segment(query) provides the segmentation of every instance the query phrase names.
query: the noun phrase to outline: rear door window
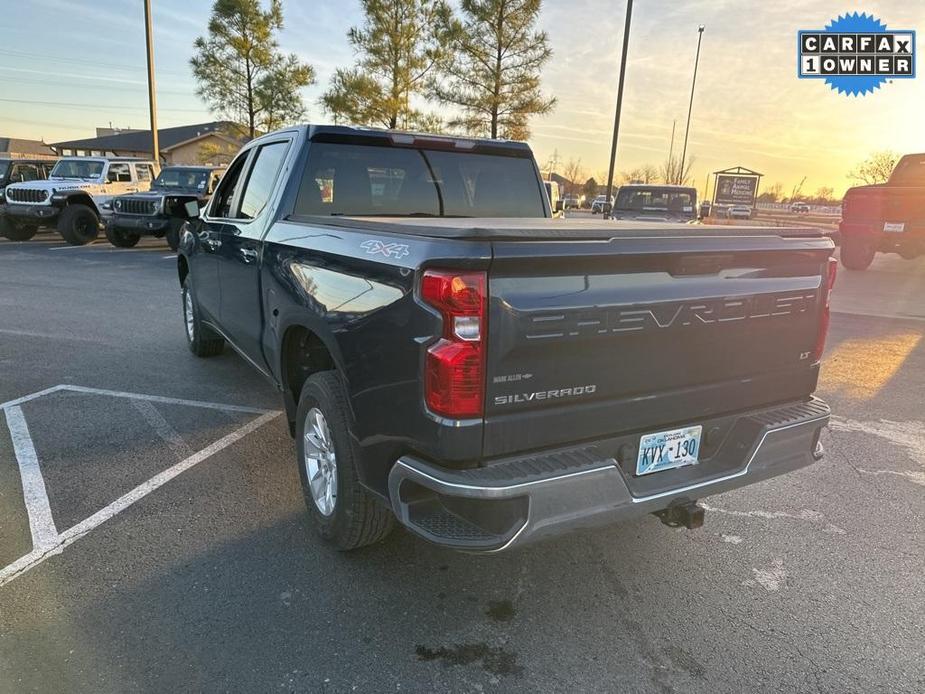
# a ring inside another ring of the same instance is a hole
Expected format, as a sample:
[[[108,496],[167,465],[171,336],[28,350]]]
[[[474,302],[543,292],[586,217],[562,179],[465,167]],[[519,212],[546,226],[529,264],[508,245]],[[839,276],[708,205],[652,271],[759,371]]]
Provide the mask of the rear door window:
[[[146,164],[137,164],[135,166],[138,182],[150,182],[152,179],[152,170],[150,165]]]

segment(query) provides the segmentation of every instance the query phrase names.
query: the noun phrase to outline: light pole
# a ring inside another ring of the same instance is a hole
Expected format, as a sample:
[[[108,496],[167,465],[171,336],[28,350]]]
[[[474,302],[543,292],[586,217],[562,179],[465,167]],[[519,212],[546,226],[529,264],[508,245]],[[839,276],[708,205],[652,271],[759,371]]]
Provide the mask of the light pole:
[[[687,122],[680,166],[678,172],[678,185],[682,184],[684,175],[684,166],[686,157],[686,153],[694,94],[702,38],[705,26],[701,24],[698,28],[698,41],[692,83],[689,107]]]
[[[156,88],[154,66],[152,17],[151,12],[151,0],[144,0],[146,47],[149,105],[150,123],[152,138],[152,159],[159,164],[159,148],[156,109]]]
[[[631,22],[633,0],[627,0],[625,23],[623,39],[622,54],[619,77],[612,143],[605,204],[606,212],[605,217],[610,219],[612,212],[610,203],[612,195],[614,170],[620,120],[628,49],[629,34]]]

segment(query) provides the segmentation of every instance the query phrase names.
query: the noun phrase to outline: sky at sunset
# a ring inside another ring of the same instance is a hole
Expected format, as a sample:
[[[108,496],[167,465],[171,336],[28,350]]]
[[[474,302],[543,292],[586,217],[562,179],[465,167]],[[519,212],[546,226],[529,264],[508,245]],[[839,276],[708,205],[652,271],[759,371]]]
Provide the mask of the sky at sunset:
[[[845,173],[874,150],[925,151],[925,77],[888,83],[874,93],[859,98],[838,94],[820,81],[796,78],[796,31],[821,28],[837,15],[858,10],[876,15],[891,29],[916,29],[925,37],[925,2],[892,0],[872,2],[705,0],[635,0],[617,170],[626,171],[644,164],[660,165],[667,155],[673,120],[678,120],[677,150],[683,135],[699,24],[706,24],[688,150],[695,161],[693,175],[702,194],[707,172],[740,164],[766,174],[762,186],[780,182],[787,192],[805,176],[805,194],[828,184],[840,194],[850,183]],[[0,29],[0,137],[43,138],[49,142],[93,136],[96,126],[147,127],[142,0],[34,0],[19,4],[7,1]],[[544,0],[539,26],[548,32],[555,56],[543,74],[544,89],[559,99],[553,114],[532,120],[531,144],[542,166],[556,153],[560,162],[580,158],[585,174],[598,176],[607,169],[625,4],[600,0]],[[211,3],[204,0],[153,0],[160,127],[202,122],[214,119],[196,96],[188,64],[194,38],[205,30]],[[297,53],[316,68],[319,83],[304,90],[310,122],[329,122],[317,102],[333,71],[354,61],[345,32],[362,19],[358,1],[284,0],[286,27],[279,38],[282,49]]]

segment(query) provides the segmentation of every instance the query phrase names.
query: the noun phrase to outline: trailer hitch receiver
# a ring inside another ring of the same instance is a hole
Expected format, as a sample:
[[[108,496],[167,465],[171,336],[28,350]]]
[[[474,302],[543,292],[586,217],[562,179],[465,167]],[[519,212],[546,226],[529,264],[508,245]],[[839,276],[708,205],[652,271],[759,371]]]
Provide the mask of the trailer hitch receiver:
[[[668,526],[673,528],[682,527],[689,529],[693,529],[702,527],[704,522],[705,510],[697,504],[695,500],[687,503],[675,504],[655,513],[661,522]]]

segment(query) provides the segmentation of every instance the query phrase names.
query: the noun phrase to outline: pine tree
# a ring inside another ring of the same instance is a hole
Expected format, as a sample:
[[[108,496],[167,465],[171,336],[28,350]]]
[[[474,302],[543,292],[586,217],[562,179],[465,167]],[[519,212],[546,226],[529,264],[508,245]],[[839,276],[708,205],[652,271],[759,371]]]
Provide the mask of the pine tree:
[[[314,69],[309,65],[301,62],[295,54],[286,55],[279,51],[274,34],[284,27],[281,0],[271,0],[269,10],[262,10],[260,0],[216,0],[213,6],[206,37],[198,37],[194,43],[195,55],[190,61],[198,85],[197,93],[214,112],[233,120],[243,120],[252,138],[259,129],[271,130],[303,117],[305,109],[299,89],[314,83]]]
[[[449,122],[450,126],[461,128],[470,135],[526,140],[529,134],[528,120],[531,116],[547,114],[553,109],[556,99],[542,95],[540,88],[540,72],[552,54],[546,33],[534,30],[542,0],[462,0],[461,7],[463,22],[450,33],[457,58],[440,64],[440,79],[430,80],[430,95],[443,103],[459,107],[461,115]]]
[[[366,17],[364,26],[351,28],[347,37],[359,56],[356,66],[350,69],[338,69],[333,76],[329,90],[322,96],[321,103],[337,122],[405,129],[423,127],[434,129],[439,124],[434,116],[423,113],[412,104],[413,97],[422,95],[426,82],[435,66],[447,58],[448,32],[453,25],[449,6],[441,0],[360,0]]]

